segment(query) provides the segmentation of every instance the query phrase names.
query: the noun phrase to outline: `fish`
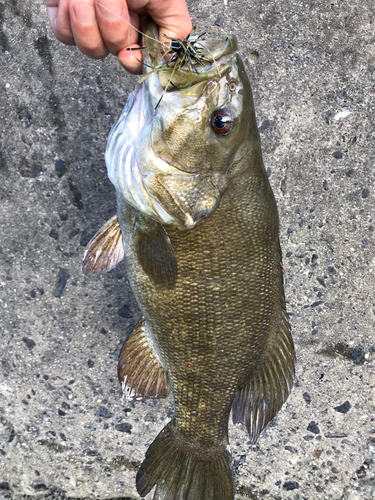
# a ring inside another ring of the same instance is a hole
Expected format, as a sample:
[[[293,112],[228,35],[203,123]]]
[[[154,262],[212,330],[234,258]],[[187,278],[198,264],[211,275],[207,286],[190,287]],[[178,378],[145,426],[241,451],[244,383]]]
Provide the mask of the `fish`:
[[[130,284],[143,317],[125,342],[119,355],[118,376],[127,398],[174,396],[174,416],[150,446],[136,477],[136,488],[143,498],[157,486],[153,499],[174,500],[232,500],[234,496],[228,430],[230,413],[234,423],[244,423],[253,444],[278,412],[291,391],[294,377],[295,353],[285,304],[277,206],[263,163],[251,88],[233,36],[227,36],[224,41],[205,41],[204,36],[196,45],[197,53],[209,54],[201,68],[160,63],[164,54],[157,42],[148,42],[158,38],[158,26],[148,18],[142,29],[144,36],[144,74],[141,83],[137,83],[108,139],[106,157],[108,175],[116,190],[117,214],[102,227],[86,247],[81,268],[86,273],[107,272],[124,259]]]

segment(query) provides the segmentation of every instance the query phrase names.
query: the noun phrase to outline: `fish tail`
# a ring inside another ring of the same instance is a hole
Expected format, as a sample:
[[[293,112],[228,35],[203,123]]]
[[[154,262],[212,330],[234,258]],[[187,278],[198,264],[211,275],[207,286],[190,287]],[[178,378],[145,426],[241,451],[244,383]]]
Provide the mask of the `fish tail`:
[[[157,487],[153,498],[160,500],[233,500],[234,496],[233,492],[232,475],[230,467],[230,454],[223,443],[212,448],[208,449],[194,445],[181,436],[175,429],[173,419],[159,434],[146,452],[146,457],[137,474],[136,483],[138,491],[141,497],[146,496],[156,484]]]

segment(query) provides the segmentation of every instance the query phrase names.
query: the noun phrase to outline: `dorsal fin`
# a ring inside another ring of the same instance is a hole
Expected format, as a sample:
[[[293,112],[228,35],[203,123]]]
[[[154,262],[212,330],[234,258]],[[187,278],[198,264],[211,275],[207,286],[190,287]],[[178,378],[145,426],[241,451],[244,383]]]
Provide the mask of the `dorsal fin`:
[[[254,376],[238,391],[233,404],[233,422],[245,424],[250,436],[250,440],[255,444],[261,432],[276,415],[286,400],[291,390],[294,377],[294,367],[295,357],[292,336],[291,338],[290,328],[284,309],[281,312],[281,325],[274,345],[266,362],[262,365]]]
[[[123,260],[124,254],[122,234],[117,215],[115,215],[105,223],[90,241],[87,246],[83,255],[81,267],[82,272],[86,274],[90,274],[107,272],[114,268],[117,264]]]

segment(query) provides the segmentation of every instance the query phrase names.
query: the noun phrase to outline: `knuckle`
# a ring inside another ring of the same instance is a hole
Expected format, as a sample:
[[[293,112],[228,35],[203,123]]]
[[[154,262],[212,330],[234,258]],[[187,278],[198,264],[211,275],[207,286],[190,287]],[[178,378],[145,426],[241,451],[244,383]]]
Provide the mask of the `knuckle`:
[[[57,39],[61,42],[67,45],[74,45],[74,38],[70,29],[65,26],[61,25],[57,20],[56,24],[53,29],[53,31]]]
[[[86,55],[93,59],[101,59],[105,58],[108,54],[109,53],[105,46],[101,44],[96,44],[98,45],[85,46],[81,46],[79,47],[81,51],[82,52]]]
[[[61,42],[66,45],[75,45],[75,42],[73,37],[70,33],[66,33],[59,31],[55,31],[54,33],[57,39]]]

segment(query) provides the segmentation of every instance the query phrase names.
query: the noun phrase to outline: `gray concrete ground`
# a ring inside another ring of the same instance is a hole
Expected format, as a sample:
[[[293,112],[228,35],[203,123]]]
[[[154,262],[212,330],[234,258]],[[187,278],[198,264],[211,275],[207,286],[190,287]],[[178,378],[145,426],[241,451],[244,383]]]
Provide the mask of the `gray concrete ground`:
[[[105,276],[85,277],[80,272],[81,253],[90,237],[115,211],[114,191],[106,176],[104,153],[107,135],[136,80],[121,69],[114,58],[95,62],[56,41],[49,31],[41,0],[2,0],[0,7],[0,114],[1,118],[0,183],[0,304],[1,360],[0,393],[0,498],[114,498],[139,499],[134,485],[136,472],[150,443],[171,416],[171,401],[139,401],[131,404],[121,398],[116,377],[116,359],[119,348],[140,315],[128,285],[125,268],[121,265]],[[323,499],[368,500],[375,496],[375,414],[374,397],[375,347],[374,251],[375,141],[375,3],[371,0],[239,1],[189,1],[192,19],[238,35],[240,51],[252,82],[265,159],[279,207],[288,307],[298,357],[296,384],[286,405],[253,448],[241,426],[230,427],[238,499]],[[340,118],[339,112],[351,109],[351,114]]]

